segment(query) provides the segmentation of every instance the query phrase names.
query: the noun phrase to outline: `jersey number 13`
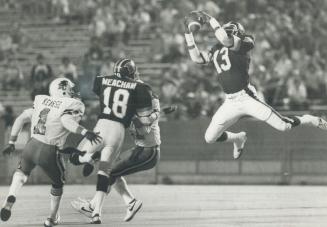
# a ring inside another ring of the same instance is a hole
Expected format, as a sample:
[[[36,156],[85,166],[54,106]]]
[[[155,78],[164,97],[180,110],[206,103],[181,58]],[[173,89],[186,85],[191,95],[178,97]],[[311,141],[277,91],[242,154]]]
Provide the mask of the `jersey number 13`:
[[[231,66],[231,62],[228,53],[229,52],[228,48],[224,47],[219,50],[217,50],[214,54],[214,60],[213,58],[214,64],[219,75],[221,72],[226,71],[230,70]]]
[[[103,110],[103,113],[108,115],[112,113],[117,117],[121,119],[125,117],[127,109],[127,106],[129,98],[130,93],[126,90],[124,89],[112,90],[112,87],[106,87],[103,92],[104,98],[103,102],[105,106]],[[113,98],[112,107],[109,102],[110,98],[113,94]]]

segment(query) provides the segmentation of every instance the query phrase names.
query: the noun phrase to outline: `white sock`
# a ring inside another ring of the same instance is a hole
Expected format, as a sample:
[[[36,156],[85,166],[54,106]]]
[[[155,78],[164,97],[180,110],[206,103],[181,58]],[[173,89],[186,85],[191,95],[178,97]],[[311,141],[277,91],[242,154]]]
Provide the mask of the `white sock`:
[[[126,205],[129,205],[130,202],[134,200],[135,197],[132,194],[129,189],[126,180],[122,177],[118,177],[120,178],[117,178],[115,183],[114,186],[115,190],[120,194],[124,201]]]
[[[239,133],[234,133],[227,131],[225,131],[227,135],[227,138],[225,142],[234,142],[238,140],[239,138]]]
[[[102,208],[104,201],[105,198],[107,194],[105,192],[101,191],[96,191],[96,193],[94,197],[94,209],[92,213],[92,216],[96,215],[94,214],[99,214],[101,217]]]
[[[16,195],[18,192],[26,182],[28,178],[25,174],[20,171],[16,171],[13,176],[11,186],[10,184],[9,192],[9,196],[12,195],[16,197]]]
[[[50,201],[51,199],[50,206],[50,218],[53,218],[51,219],[56,220],[57,215],[60,204],[60,203],[62,196],[55,196],[51,194],[50,195]]]

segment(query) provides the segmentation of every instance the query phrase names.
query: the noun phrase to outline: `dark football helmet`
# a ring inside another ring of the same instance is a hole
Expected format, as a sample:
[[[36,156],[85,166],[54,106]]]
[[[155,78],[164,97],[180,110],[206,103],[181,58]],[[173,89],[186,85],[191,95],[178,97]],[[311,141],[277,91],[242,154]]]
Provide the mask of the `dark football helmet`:
[[[137,69],[134,61],[130,59],[124,58],[119,60],[115,63],[113,70],[115,75],[119,77],[124,78],[136,79],[137,75]]]
[[[245,34],[245,30],[243,26],[239,23],[237,22],[231,21],[227,23],[222,26],[223,28],[229,36],[234,35],[238,37],[243,37]]]

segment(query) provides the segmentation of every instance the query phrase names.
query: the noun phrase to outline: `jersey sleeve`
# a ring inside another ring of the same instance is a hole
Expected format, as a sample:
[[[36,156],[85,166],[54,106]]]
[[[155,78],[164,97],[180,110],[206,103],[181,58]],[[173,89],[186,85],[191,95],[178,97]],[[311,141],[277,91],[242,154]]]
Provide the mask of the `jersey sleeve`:
[[[101,82],[103,77],[102,76],[98,76],[100,77],[96,77],[94,80],[93,87],[93,92],[98,96],[100,96],[101,88]]]
[[[77,100],[69,100],[64,107],[62,114],[62,116],[65,115],[71,115],[76,121],[80,121],[82,118],[84,114],[85,110],[85,106],[81,101]]]
[[[151,94],[152,92],[150,87],[144,84],[138,84],[138,86],[136,88],[136,109],[139,109],[152,108],[152,103]]]
[[[245,53],[253,49],[254,47],[254,42],[255,44],[254,37],[252,36],[248,35],[244,37],[241,41],[240,45],[239,52],[244,53]]]

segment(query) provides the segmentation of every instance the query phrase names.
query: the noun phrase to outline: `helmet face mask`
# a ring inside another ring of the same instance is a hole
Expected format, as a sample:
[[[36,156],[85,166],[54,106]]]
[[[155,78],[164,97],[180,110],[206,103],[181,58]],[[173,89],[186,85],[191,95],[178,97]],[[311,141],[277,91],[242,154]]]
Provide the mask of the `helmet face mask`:
[[[231,21],[227,23],[222,26],[223,28],[229,36],[232,35],[236,35],[234,36],[240,37],[244,36],[245,32],[245,29],[244,28],[240,23]]]
[[[66,97],[73,98],[79,98],[79,92],[77,88],[73,82],[66,78],[57,78],[51,82],[49,89],[50,96],[58,98]]]
[[[135,80],[137,77],[137,69],[134,61],[130,59],[124,58],[126,59],[121,59],[119,60],[115,63],[113,71],[114,71],[114,75],[115,75],[122,78],[129,78]]]

